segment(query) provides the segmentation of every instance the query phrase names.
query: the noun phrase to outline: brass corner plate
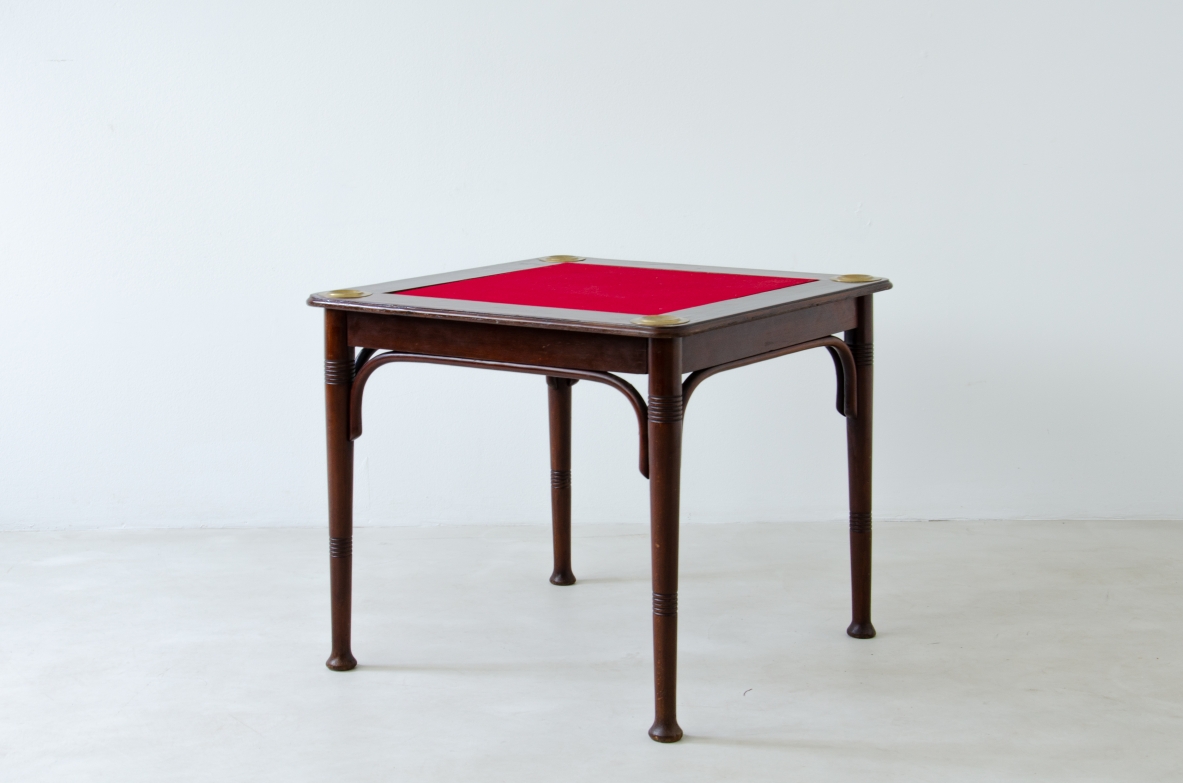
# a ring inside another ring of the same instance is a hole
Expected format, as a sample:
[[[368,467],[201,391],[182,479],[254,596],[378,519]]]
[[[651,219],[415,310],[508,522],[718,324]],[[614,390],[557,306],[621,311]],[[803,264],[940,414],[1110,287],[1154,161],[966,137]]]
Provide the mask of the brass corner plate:
[[[842,283],[867,283],[882,281],[884,278],[876,276],[864,274],[844,274],[831,278],[832,281]]]
[[[634,324],[646,326],[673,326],[688,323],[690,319],[671,315],[649,315],[636,318],[631,321]]]
[[[372,294],[355,289],[339,289],[327,292],[326,296],[330,298],[339,299],[352,299],[363,298]]]
[[[545,262],[556,263],[571,263],[586,260],[586,257],[583,257],[571,255],[553,255],[545,257],[541,257],[540,260]]]

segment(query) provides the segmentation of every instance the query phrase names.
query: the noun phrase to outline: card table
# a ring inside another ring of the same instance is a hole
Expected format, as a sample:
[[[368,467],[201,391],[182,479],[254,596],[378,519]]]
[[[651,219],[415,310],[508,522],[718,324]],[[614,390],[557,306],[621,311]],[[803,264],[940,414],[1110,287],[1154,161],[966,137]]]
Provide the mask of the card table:
[[[650,263],[567,256],[550,256],[411,279],[312,294],[307,304],[325,309],[325,366],[328,469],[332,650],[326,666],[340,672],[357,666],[351,648],[353,441],[362,435],[362,402],[367,379],[383,364],[419,362],[543,375],[548,385],[554,566],[550,581],[557,586],[575,584],[571,561],[571,386],[580,380],[606,384],[623,393],[638,418],[640,472],[649,480],[655,692],[655,720],[648,734],[658,742],[675,742],[683,736],[676,717],[677,616],[680,470],[684,410],[698,384],[715,373],[814,348],[825,348],[833,357],[837,378],[837,410],[846,418],[849,486],[852,619],[846,633],[858,639],[871,639],[871,470],[873,359],[872,294],[892,288],[888,280],[876,277]],[[647,374],[646,397],[616,373]]]

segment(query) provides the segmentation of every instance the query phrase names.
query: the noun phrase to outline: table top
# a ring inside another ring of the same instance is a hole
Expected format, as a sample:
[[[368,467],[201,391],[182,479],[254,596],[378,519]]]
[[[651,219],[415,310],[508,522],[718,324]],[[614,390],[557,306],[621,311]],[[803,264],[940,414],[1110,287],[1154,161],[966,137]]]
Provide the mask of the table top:
[[[355,311],[638,335],[684,335],[837,300],[862,296],[891,288],[889,280],[863,275],[848,283],[840,274],[653,263],[572,256],[549,256],[428,276],[322,292],[309,296],[309,305]]]

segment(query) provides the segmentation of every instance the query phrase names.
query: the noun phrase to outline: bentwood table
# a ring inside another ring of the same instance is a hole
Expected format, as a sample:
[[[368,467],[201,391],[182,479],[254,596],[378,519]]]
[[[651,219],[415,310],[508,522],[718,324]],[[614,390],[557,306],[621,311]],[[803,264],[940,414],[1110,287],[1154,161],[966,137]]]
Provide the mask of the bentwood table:
[[[554,566],[551,583],[573,585],[570,545],[571,473],[571,386],[580,380],[606,384],[623,393],[635,411],[639,428],[640,472],[650,480],[650,501],[656,719],[648,734],[658,742],[676,742],[683,734],[676,718],[677,612],[680,470],[683,415],[692,394],[702,381],[719,372],[814,348],[825,348],[835,361],[838,411],[847,421],[853,619],[846,633],[862,640],[876,635],[871,622],[871,471],[873,351],[872,294],[892,288],[890,281],[866,275],[838,275],[647,263],[566,256],[551,256],[436,275],[314,294],[307,303],[325,308],[325,370],[328,455],[332,649],[326,666],[341,672],[357,666],[350,643],[352,538],[353,443],[362,433],[362,402],[367,380],[381,366],[397,362],[419,362],[545,375],[549,400]],[[617,372],[648,375],[648,398],[619,376]]]

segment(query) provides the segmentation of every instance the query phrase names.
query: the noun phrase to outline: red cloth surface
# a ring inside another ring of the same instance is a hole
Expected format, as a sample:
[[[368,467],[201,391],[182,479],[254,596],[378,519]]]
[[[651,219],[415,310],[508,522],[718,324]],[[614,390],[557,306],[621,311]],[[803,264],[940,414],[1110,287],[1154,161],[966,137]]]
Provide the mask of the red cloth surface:
[[[403,295],[644,315],[656,315],[811,282],[807,279],[617,266],[575,262],[561,263],[412,289],[392,292]]]

